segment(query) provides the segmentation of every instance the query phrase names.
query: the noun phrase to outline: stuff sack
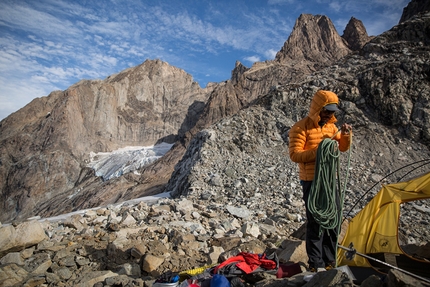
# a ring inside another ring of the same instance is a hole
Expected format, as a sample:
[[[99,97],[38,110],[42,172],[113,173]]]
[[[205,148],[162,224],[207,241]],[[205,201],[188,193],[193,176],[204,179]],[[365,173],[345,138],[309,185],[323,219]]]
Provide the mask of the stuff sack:
[[[229,280],[224,276],[219,274],[215,274],[211,279],[210,283],[210,287],[229,287],[231,286]]]

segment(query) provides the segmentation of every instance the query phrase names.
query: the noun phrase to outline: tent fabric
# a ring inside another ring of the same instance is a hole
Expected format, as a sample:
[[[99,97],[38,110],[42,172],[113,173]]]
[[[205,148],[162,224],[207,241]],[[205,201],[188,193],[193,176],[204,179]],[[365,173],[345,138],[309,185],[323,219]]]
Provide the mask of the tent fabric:
[[[405,254],[398,245],[398,228],[400,212],[400,204],[406,202],[422,199],[430,198],[430,172],[409,181],[385,185],[381,189],[369,203],[350,221],[345,235],[340,244],[346,247],[352,242],[355,250],[360,253],[364,254],[379,253],[386,253]],[[371,266],[366,258],[356,255],[351,261],[345,258],[343,249],[339,249],[337,259],[338,265],[343,265],[369,267]]]

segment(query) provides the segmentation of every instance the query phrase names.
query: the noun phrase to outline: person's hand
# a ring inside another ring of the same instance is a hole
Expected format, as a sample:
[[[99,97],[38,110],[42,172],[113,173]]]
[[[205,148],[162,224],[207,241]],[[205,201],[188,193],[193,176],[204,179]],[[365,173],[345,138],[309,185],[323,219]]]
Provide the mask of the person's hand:
[[[344,134],[349,134],[352,130],[352,126],[348,124],[344,123],[341,128],[341,133]]]

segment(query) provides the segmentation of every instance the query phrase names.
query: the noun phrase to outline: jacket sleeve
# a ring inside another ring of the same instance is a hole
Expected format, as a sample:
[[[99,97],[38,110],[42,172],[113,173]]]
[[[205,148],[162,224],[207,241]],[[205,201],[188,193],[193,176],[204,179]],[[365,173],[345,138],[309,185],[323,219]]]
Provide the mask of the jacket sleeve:
[[[336,134],[335,140],[337,140],[339,144],[339,149],[342,153],[343,152],[347,151],[350,147],[351,142],[351,138],[352,134],[343,134],[340,132]],[[337,129],[336,127],[336,131],[337,133]]]
[[[300,163],[312,162],[316,160],[317,149],[305,150],[305,146],[307,138],[306,131],[299,126],[295,124],[291,129],[289,133],[289,152],[290,158],[293,162]]]

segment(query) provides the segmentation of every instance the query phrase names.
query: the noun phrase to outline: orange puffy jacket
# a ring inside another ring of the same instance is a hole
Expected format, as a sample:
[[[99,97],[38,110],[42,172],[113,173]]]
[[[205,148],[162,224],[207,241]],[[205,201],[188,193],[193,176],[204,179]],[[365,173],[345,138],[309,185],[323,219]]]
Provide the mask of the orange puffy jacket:
[[[299,164],[299,176],[300,180],[308,181],[312,181],[314,177],[315,164],[318,145],[325,138],[332,138],[336,133],[336,135],[333,139],[338,141],[339,145],[339,150],[343,152],[348,150],[350,145],[350,136],[345,134],[337,133],[338,129],[335,124],[337,120],[333,114],[332,118],[322,127],[319,126],[320,116],[320,112],[323,107],[329,104],[338,104],[338,97],[334,92],[320,90],[316,92],[311,102],[308,116],[294,124],[289,133],[289,154],[292,161]]]

